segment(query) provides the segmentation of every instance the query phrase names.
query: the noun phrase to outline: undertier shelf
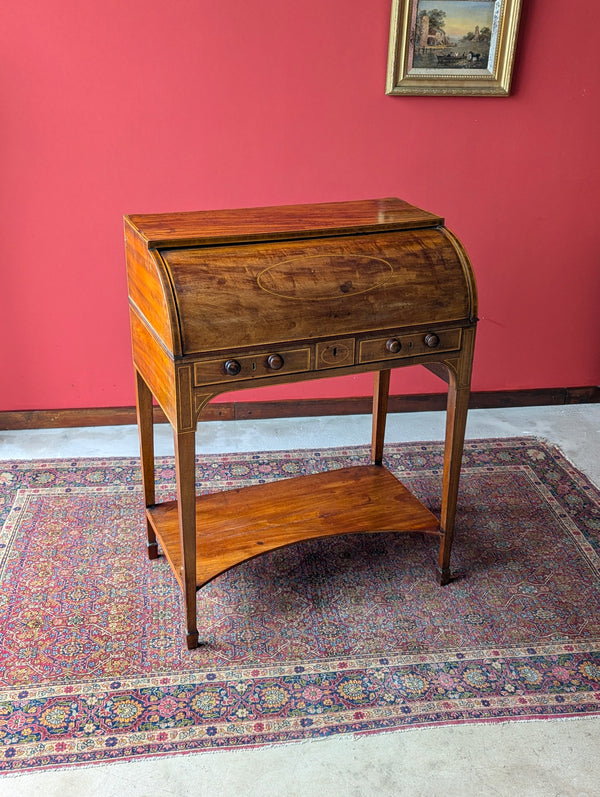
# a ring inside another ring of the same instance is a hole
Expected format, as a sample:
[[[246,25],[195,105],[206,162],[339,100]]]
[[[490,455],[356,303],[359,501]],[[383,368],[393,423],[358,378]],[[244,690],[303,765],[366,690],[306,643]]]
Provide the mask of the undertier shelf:
[[[367,533],[387,531],[440,534],[439,520],[384,466],[366,465],[345,468],[200,496],[196,498],[196,584],[200,587],[235,565],[271,550],[308,539],[352,533]],[[180,584],[182,566],[179,535],[178,505],[175,501],[155,505],[147,509],[149,519],[156,533],[161,546]]]

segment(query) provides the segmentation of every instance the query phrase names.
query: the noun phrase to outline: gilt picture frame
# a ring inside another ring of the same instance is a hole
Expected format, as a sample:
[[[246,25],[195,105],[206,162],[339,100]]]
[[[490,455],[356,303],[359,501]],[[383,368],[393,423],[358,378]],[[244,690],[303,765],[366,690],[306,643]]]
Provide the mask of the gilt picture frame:
[[[391,18],[386,95],[509,96],[521,5],[521,0],[393,0]]]

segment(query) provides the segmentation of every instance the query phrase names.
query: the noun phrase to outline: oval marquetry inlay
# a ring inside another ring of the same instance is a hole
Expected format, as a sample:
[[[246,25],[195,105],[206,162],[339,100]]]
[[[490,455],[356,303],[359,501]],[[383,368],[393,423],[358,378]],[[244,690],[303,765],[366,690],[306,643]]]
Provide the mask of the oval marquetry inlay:
[[[257,282],[260,288],[279,297],[300,300],[320,300],[335,299],[367,292],[381,286],[387,282],[393,273],[392,265],[384,259],[359,255],[325,255],[295,257],[270,266],[258,275]]]

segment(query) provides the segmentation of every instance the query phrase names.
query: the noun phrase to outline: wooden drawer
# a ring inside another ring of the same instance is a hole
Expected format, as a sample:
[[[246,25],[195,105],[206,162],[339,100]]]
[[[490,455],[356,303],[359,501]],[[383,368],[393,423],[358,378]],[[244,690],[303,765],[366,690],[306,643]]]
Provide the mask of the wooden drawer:
[[[425,332],[407,335],[390,335],[383,337],[364,339],[359,342],[358,357],[358,363],[375,362],[423,355],[435,352],[453,351],[460,349],[461,339],[461,329],[455,329],[432,332]]]
[[[222,357],[194,363],[194,386],[199,386],[259,378],[284,374],[296,373],[311,370],[311,346],[293,349],[275,350],[252,355]]]
[[[316,362],[315,366],[317,370],[352,365],[354,364],[355,356],[355,338],[345,338],[343,339],[318,343],[316,347]]]

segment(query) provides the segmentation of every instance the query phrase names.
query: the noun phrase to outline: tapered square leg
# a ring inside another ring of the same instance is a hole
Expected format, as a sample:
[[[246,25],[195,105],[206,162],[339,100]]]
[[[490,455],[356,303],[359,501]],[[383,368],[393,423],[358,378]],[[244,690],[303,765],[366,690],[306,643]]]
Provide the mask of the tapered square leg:
[[[440,525],[442,536],[439,554],[439,562],[437,572],[437,580],[440,585],[446,585],[451,581],[450,558],[454,530],[466,424],[470,392],[469,386],[457,388],[455,382],[451,380],[448,393],[448,403],[446,423],[446,432]]]
[[[437,572],[437,580],[440,585],[447,585],[452,579],[450,568],[450,557],[453,538],[459,486],[470,392],[470,386],[476,330],[474,326],[466,328],[462,331],[461,350],[459,356],[450,356],[441,363],[427,363],[427,368],[448,383],[446,425],[440,530],[442,534]]]
[[[198,645],[197,615],[196,602],[196,512],[195,489],[195,431],[175,432],[175,456],[179,520],[179,529],[182,570],[181,574],[186,622],[186,640],[188,649],[195,649]]]
[[[153,400],[151,391],[138,371],[136,369],[136,405],[141,464],[143,493],[146,507],[154,506],[155,501],[154,437],[153,430]],[[155,533],[148,519],[147,521],[147,547],[149,559],[153,560],[158,557],[158,545]]]
[[[374,464],[381,465],[383,458],[383,451],[387,413],[390,378],[390,370],[383,370],[375,373],[374,378],[373,409],[371,459]]]

